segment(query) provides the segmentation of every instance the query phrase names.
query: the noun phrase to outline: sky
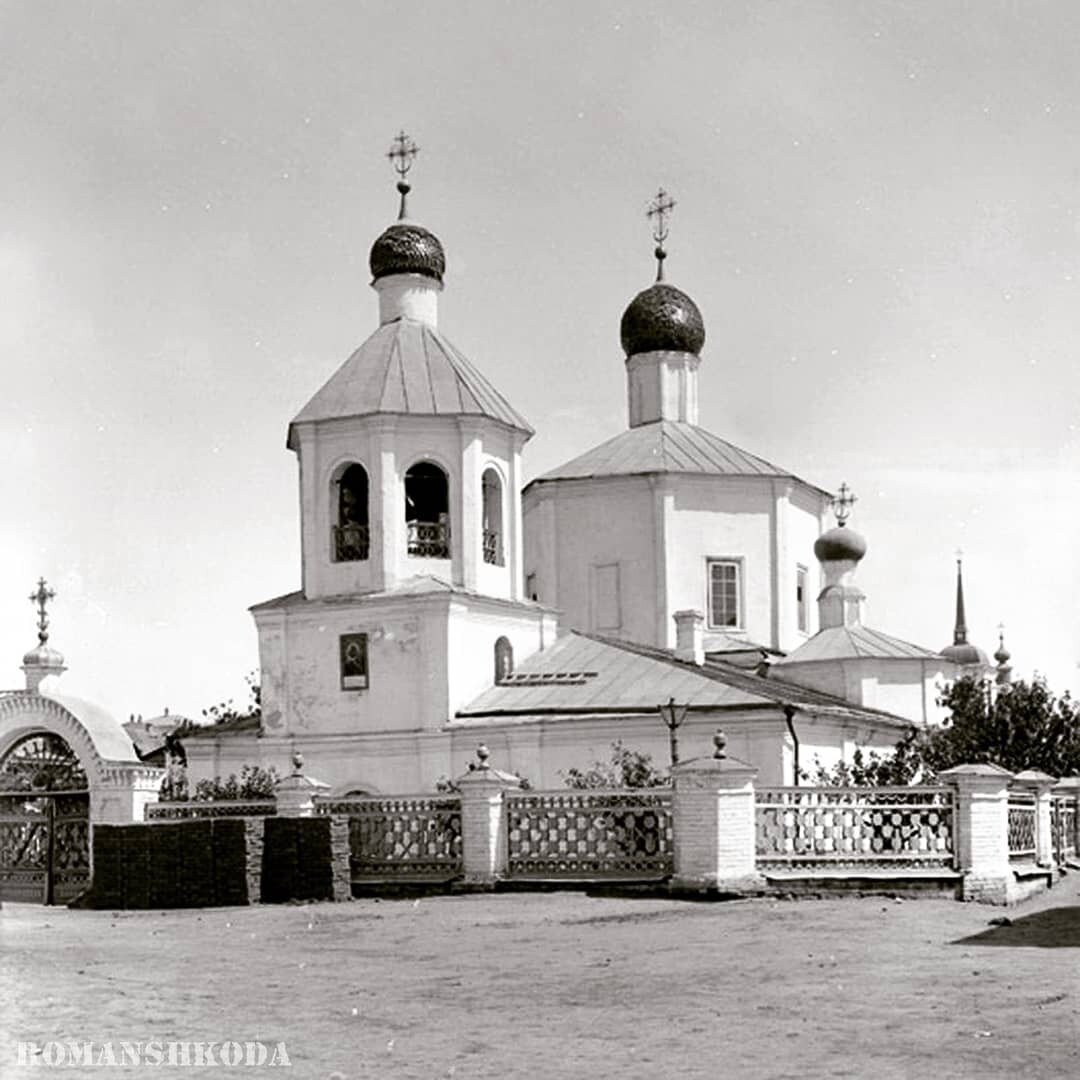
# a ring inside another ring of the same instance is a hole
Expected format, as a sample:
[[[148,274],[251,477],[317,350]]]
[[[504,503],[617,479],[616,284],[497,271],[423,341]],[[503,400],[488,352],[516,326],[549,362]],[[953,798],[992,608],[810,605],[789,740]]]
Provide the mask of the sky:
[[[1055,691],[1076,690],[1080,652],[1077,552],[1080,493],[1079,321],[1080,7],[1068,0],[678,2],[412,3],[239,0],[0,0],[0,371],[0,687],[22,686],[21,655],[37,642],[30,595],[40,574],[55,588],[51,642],[69,663],[62,688],[127,715],[187,714],[246,695],[244,677],[259,664],[250,605],[299,587],[298,469],[284,439],[289,420],[378,323],[366,253],[396,212],[395,177],[384,155],[400,127],[419,143],[409,211],[443,239],[448,265],[439,326],[538,430],[524,457],[531,478],[626,428],[625,378],[618,330],[622,309],[655,274],[646,204],[660,185],[675,196],[666,278],[695,297],[708,329],[700,374],[701,426],[825,489],[847,481],[859,498],[851,523],[870,543],[858,574],[870,626],[935,649],[951,641],[956,548],[963,548],[969,638],[992,653],[1002,621],[1018,677],[1042,673]]]

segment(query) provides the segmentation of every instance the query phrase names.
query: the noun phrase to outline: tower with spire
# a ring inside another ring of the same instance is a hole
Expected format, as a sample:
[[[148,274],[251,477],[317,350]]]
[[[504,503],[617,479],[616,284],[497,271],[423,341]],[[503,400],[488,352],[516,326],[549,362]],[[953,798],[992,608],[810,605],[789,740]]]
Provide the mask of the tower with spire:
[[[360,736],[423,743],[402,750],[414,766],[411,784],[425,787],[451,768],[423,735],[437,731],[459,705],[491,682],[497,645],[502,656],[526,657],[553,634],[553,616],[523,599],[520,515],[521,449],[533,432],[527,422],[443,333],[438,321],[446,267],[444,248],[436,234],[410,217],[411,170],[419,149],[404,131],[395,138],[387,155],[397,177],[398,217],[374,240],[369,257],[371,285],[378,298],[378,326],[292,419],[286,441],[299,463],[301,535],[301,589],[252,608],[259,636],[264,749],[287,761],[295,743],[302,746],[314,775],[341,777],[351,755],[363,754]]]
[[[957,666],[961,675],[969,675],[980,678],[988,674],[991,666],[984,651],[968,642],[963,580],[963,553],[959,550],[956,555],[956,571],[955,616],[952,642],[941,650],[941,655]]]
[[[527,593],[559,609],[567,626],[663,647],[676,645],[675,613],[701,612],[706,653],[755,653],[794,648],[815,629],[816,616],[809,602],[810,572],[799,552],[809,552],[830,502],[830,495],[792,473],[736,446],[699,425],[698,383],[706,337],[705,321],[693,297],[668,281],[668,241],[675,200],[662,188],[647,209],[656,262],[655,281],[634,296],[622,314],[620,330],[627,399],[627,429],[529,483],[523,495]]]

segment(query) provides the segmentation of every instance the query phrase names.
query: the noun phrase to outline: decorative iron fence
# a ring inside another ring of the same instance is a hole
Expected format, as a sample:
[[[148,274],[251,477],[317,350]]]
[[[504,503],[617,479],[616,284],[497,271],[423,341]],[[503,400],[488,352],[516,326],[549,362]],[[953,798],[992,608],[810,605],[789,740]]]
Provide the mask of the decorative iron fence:
[[[341,526],[332,526],[332,534],[335,561],[363,561],[369,559],[369,529],[367,525],[352,524]]]
[[[482,536],[482,543],[483,561],[488,564],[497,565],[501,565],[500,548],[500,540],[499,533],[494,531],[485,529]]]
[[[170,802],[164,801],[147,804],[144,815],[145,821],[183,820],[205,818],[275,816],[277,812],[276,802],[272,800],[191,800]]]
[[[392,797],[316,798],[315,805],[316,814],[348,817],[353,880],[401,880],[411,878],[453,878],[463,873],[461,808],[459,796],[417,795]]]
[[[408,521],[407,526],[407,551],[410,556],[436,558],[450,558],[450,537],[449,524],[445,522],[430,522]]]
[[[1071,797],[1055,796],[1051,803],[1051,822],[1055,862],[1060,865],[1077,857],[1077,826],[1078,822],[1076,801]]]
[[[942,787],[883,787],[874,789],[829,787],[782,787],[759,790],[756,795],[756,848],[758,865],[806,868],[876,867],[894,870],[952,867],[955,860],[955,815],[953,790]]]
[[[591,878],[658,879],[673,873],[673,838],[670,790],[587,791],[509,792],[505,798],[508,852],[507,877],[586,879]]]
[[[1035,861],[1037,848],[1036,836],[1037,824],[1037,813],[1035,796],[1010,793],[1008,801],[1008,845],[1010,862]]]

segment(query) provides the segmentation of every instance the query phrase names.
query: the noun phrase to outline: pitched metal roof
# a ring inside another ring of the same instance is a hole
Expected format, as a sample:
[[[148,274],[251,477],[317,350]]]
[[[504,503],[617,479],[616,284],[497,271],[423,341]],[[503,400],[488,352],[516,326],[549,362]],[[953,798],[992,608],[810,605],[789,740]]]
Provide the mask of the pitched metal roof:
[[[810,711],[907,727],[909,722],[883,711],[854,706],[832,695],[766,679],[725,663],[710,660],[701,666],[679,660],[668,650],[571,631],[558,639],[553,646],[531,656],[515,667],[513,677],[489,688],[457,713],[454,722],[460,724],[498,716],[527,715],[629,713],[651,712],[670,699],[694,709],[756,709],[790,705]]]
[[[534,429],[457,349],[429,324],[405,318],[382,325],[355,351],[294,418],[290,427],[289,444],[293,445],[293,425],[305,422],[379,414],[398,414],[447,416],[470,415],[484,416],[531,435]]]
[[[538,478],[534,483],[557,480],[587,478],[602,476],[663,473],[668,472],[713,475],[783,477],[802,481],[792,473],[746,451],[695,425],[679,421],[661,420],[629,429]]]
[[[942,660],[940,654],[862,625],[849,627],[837,627],[821,630],[791,653],[773,663],[773,667],[806,662],[867,658],[882,659],[923,659]]]

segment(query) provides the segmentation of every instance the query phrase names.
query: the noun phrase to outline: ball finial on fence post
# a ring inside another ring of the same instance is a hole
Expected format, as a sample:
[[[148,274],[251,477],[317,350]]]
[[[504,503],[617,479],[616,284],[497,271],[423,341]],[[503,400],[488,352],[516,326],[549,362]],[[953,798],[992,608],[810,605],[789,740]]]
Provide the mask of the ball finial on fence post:
[[[724,759],[727,757],[725,750],[727,743],[727,738],[722,729],[717,728],[713,736],[713,740],[714,750],[713,755],[714,759]]]
[[[483,769],[490,768],[488,763],[490,756],[490,752],[488,748],[485,744],[480,744],[477,749],[476,754],[478,761],[478,768]]]
[[[294,750],[291,758],[293,766],[293,776],[302,776],[302,768],[304,761],[303,754],[298,750]]]

